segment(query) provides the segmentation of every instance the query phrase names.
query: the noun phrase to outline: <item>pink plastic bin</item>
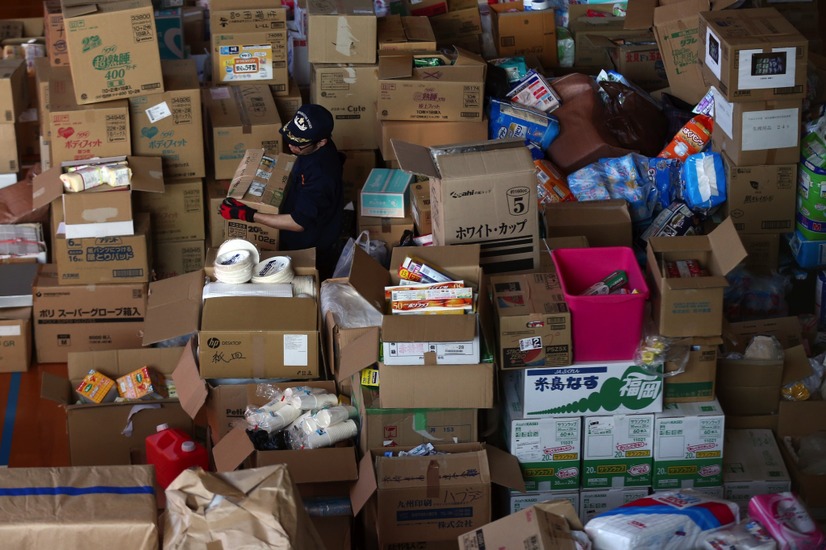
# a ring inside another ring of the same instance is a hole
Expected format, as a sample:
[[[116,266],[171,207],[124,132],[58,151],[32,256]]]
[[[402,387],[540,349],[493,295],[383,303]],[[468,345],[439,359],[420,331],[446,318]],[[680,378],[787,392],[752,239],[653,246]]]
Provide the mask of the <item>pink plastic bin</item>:
[[[632,358],[641,338],[645,302],[649,293],[645,280],[632,249],[628,247],[595,247],[574,249],[558,249],[551,252],[563,292],[571,312],[572,324],[573,355],[575,362],[618,360],[628,360]],[[637,294],[620,295],[580,296],[582,292],[616,270],[624,270],[628,276],[630,289],[638,290]]]

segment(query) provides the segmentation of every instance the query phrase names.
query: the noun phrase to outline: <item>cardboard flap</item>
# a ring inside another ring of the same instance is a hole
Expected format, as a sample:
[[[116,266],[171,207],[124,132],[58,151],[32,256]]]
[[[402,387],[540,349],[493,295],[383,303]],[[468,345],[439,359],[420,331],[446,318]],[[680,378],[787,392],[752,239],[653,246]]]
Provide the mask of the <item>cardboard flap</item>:
[[[653,14],[653,23],[655,27],[664,26],[670,23],[677,24],[686,29],[697,28],[699,13],[711,10],[709,0],[685,0],[661,6],[655,8]]]
[[[382,324],[382,341],[387,342],[463,342],[473,340],[476,335],[477,329],[476,315],[431,315],[422,317],[414,315],[385,315]]]
[[[713,272],[720,275],[726,275],[736,267],[740,262],[746,258],[748,254],[741,241],[734,226],[732,219],[728,217],[716,228],[708,235],[708,239],[711,244],[713,252],[712,256]]]
[[[487,454],[491,478],[492,482],[504,487],[522,492],[526,491],[524,479],[517,458],[511,454],[491,445],[487,445],[485,449]]]
[[[479,55],[468,50],[462,48],[458,46],[454,46],[454,50],[456,54],[453,64],[454,66],[473,65],[481,65],[485,68],[487,66],[486,61]]]
[[[66,0],[63,0],[63,7],[62,11],[65,19],[96,13],[99,9],[97,4],[87,2],[89,1],[84,0],[83,4],[71,6]]]
[[[380,80],[387,79],[395,79],[408,78],[413,75],[413,56],[409,54],[392,53],[379,56],[378,70],[378,77]]]
[[[431,156],[429,148],[425,146],[409,143],[391,138],[390,142],[395,154],[400,167],[404,171],[413,173],[433,178],[439,178],[440,176],[438,169]]]
[[[33,177],[32,192],[32,205],[34,209],[38,209],[47,205],[62,195],[63,191],[62,183],[59,178],[62,172],[61,166],[55,166],[49,170]]]
[[[601,47],[607,49],[616,47],[617,45],[614,41],[605,36],[596,34],[584,34],[583,39],[588,42],[595,47]]]
[[[132,170],[131,188],[136,191],[163,193],[165,189],[162,166],[162,157],[150,157],[128,156],[126,160],[129,166]]]
[[[377,489],[377,484],[372,453],[368,451],[359,462],[358,469],[358,480],[350,489],[350,497],[353,516],[356,517]]]
[[[368,303],[379,311],[384,311],[385,306],[384,289],[389,283],[390,277],[384,267],[359,246],[354,246],[353,260],[347,281]]]
[[[208,395],[208,389],[205,382],[201,379],[196,362],[195,355],[194,337],[190,339],[183,349],[179,362],[172,374],[172,378],[175,383],[178,396],[182,408],[193,420],[206,402]]]
[[[409,42],[426,41],[435,41],[435,39],[431,26],[427,17],[423,16],[410,16],[401,18],[401,22],[403,27],[405,35]]]
[[[150,283],[147,304],[147,311],[143,331],[143,345],[149,345],[165,340],[193,333],[198,330],[200,315],[203,289],[205,277],[202,269],[190,273]]]
[[[64,405],[72,403],[72,386],[67,378],[55,375],[47,372],[43,372],[41,378],[41,389],[40,394],[42,398]]]
[[[819,431],[826,431],[826,401],[819,400],[815,401],[790,401],[780,400],[777,433],[778,437],[807,435]]]
[[[784,355],[784,362],[782,382],[783,386],[799,381],[811,375],[813,371],[806,354],[805,350],[803,346],[796,346],[785,350]]]
[[[580,531],[584,529],[583,525],[576,511],[570,501],[566,500],[557,500],[553,501],[543,502],[535,505],[536,508],[545,512],[564,517],[567,521],[570,529]]]
[[[213,448],[212,452],[215,465],[217,472],[229,472],[234,470],[240,466],[255,450],[253,445],[246,431],[243,427],[236,427],[223,437]]]
[[[338,363],[336,373],[336,380],[346,380],[363,369],[377,362],[380,337],[380,327],[366,327],[361,329],[354,329],[339,333],[339,349],[335,350]]]
[[[714,288],[727,288],[729,284],[726,278],[722,276],[705,276],[703,277],[666,277],[664,280],[668,288],[675,290],[698,290]]]

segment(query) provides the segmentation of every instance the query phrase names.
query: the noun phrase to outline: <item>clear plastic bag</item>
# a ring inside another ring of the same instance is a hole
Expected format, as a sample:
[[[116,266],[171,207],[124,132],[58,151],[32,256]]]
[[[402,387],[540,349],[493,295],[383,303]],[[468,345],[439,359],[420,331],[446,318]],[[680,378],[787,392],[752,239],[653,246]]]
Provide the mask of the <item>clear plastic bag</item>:
[[[331,282],[327,281],[321,288],[320,299],[320,305],[323,318],[325,318],[328,312],[332,313],[336,323],[343,328],[359,328],[375,326],[382,326],[382,312],[376,308],[382,305],[373,306],[352,287],[348,284]]]
[[[335,267],[333,274],[333,278],[347,277],[349,275],[353,260],[355,246],[358,245],[374,259],[386,268],[389,260],[386,245],[384,241],[370,239],[369,231],[363,231],[354,239],[351,237],[344,246]]]

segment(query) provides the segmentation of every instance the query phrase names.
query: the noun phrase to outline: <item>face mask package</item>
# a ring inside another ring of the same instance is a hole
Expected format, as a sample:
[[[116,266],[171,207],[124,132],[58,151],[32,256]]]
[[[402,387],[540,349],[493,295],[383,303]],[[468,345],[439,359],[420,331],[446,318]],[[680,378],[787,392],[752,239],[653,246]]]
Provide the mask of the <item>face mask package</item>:
[[[642,549],[675,550],[687,548],[697,548],[698,537],[705,532],[719,529],[739,522],[739,507],[732,502],[708,497],[692,489],[660,493],[640,499],[594,517],[586,524],[585,531],[592,538],[594,550],[638,550]]]

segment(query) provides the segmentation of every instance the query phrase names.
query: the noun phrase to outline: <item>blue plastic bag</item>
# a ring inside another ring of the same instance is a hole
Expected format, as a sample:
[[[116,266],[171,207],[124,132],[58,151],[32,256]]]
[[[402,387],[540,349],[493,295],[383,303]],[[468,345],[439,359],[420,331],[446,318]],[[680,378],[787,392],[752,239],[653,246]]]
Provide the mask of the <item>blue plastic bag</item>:
[[[708,214],[711,210],[724,203],[727,197],[726,178],[722,157],[718,152],[703,152],[688,156],[682,165],[680,187],[682,198],[692,211],[702,214]]]

